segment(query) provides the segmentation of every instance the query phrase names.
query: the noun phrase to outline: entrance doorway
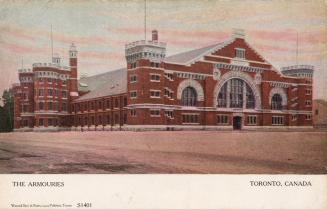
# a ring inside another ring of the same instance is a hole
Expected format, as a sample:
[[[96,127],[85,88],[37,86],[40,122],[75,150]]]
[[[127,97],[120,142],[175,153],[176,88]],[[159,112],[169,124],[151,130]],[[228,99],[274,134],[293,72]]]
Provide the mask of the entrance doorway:
[[[236,130],[241,130],[242,126],[242,117],[238,116],[234,116],[233,119],[233,129]]]

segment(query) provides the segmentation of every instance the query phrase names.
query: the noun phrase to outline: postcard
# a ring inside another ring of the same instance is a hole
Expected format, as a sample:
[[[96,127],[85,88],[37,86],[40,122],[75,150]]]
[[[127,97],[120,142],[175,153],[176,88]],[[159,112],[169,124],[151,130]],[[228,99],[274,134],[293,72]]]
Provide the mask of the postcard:
[[[19,208],[33,208],[170,209],[282,208],[324,209],[327,205],[327,65],[327,3],[322,0],[313,1],[205,0],[137,0],[47,1],[27,0],[17,1],[1,0],[0,9],[0,209]]]

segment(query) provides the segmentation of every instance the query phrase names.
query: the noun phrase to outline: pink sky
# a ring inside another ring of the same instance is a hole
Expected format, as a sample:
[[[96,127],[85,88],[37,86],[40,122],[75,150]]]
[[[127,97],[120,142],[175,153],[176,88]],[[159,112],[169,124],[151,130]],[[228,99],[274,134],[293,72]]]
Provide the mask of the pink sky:
[[[327,74],[325,69],[327,62],[327,48],[326,44],[327,30],[327,7],[325,1],[306,2],[302,1],[285,2],[277,1],[188,1],[182,0],[172,1],[166,0],[160,1],[148,0],[147,23],[147,37],[150,37],[152,29],[159,29],[159,39],[167,43],[167,56],[180,52],[224,41],[229,37],[233,28],[243,28],[247,35],[247,41],[264,57],[278,69],[284,66],[295,64],[296,34],[299,33],[299,64],[309,64],[315,66],[315,84],[314,97],[318,98],[327,99]],[[41,62],[49,62],[51,57],[50,38],[50,25],[53,24],[54,51],[62,56],[66,65],[69,46],[71,42],[75,43],[79,52],[79,75],[92,75],[126,66],[124,55],[124,44],[144,38],[144,0],[108,1],[36,1],[30,0],[28,1],[2,1],[0,5],[0,62],[1,66],[0,87],[0,92],[9,87],[12,83],[17,82],[17,69],[22,68],[22,58],[24,68],[31,68],[32,63]]]

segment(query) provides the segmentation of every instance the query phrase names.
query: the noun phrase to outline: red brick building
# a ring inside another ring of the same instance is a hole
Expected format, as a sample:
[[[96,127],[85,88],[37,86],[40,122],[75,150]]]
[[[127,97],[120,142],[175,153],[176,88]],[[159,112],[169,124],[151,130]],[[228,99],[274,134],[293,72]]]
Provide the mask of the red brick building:
[[[15,130],[46,130],[55,129],[90,130],[168,130],[191,129],[239,129],[285,127],[312,127],[312,83],[313,67],[305,65],[282,68],[281,72],[276,69],[258,53],[246,42],[244,32],[240,30],[234,32],[231,38],[225,42],[166,57],[166,44],[158,41],[158,32],[154,30],[152,34],[152,40],[136,41],[125,46],[126,68],[119,69],[98,75],[81,78],[77,83],[77,52],[74,45],[70,51],[70,67],[66,68],[59,67],[60,60],[54,59],[54,64],[34,64],[33,69],[29,71],[23,70],[19,73],[21,84],[14,87],[16,93],[15,100]],[[44,89],[44,95],[40,94],[40,89]],[[56,77],[51,77],[52,73],[56,73]],[[44,102],[43,110],[40,103]]]

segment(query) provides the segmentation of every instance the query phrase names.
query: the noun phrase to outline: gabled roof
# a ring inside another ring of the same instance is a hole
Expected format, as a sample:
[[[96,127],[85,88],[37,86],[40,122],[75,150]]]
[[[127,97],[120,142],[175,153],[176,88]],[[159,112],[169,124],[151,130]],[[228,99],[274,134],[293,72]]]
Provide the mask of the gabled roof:
[[[188,65],[198,60],[199,60],[206,55],[210,54],[222,48],[231,43],[236,39],[232,38],[224,42],[215,44],[201,48],[189,51],[176,54],[165,58],[164,62],[170,63],[174,63],[184,65]]]
[[[121,94],[127,92],[127,70],[126,68],[122,68],[120,69],[119,69],[100,74],[88,77],[82,78],[79,81],[79,91],[91,91],[73,101],[79,101],[86,100],[113,95]]]

